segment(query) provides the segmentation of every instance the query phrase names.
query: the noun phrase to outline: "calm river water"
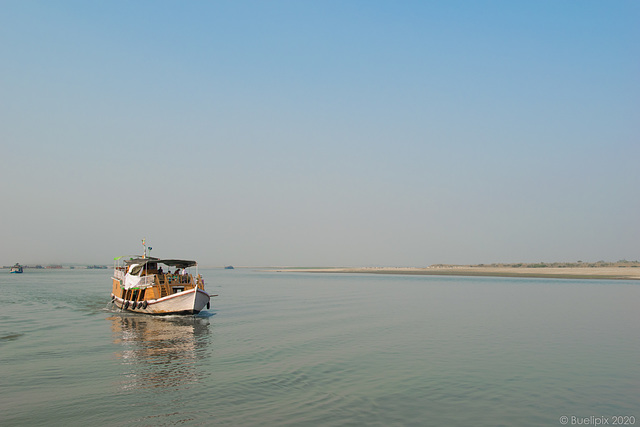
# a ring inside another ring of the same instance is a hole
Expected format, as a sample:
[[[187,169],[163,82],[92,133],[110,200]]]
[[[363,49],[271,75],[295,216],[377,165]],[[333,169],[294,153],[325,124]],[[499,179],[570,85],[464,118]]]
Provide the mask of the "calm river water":
[[[291,273],[278,273],[247,270],[200,269],[214,298],[211,309],[194,317],[152,317],[121,313],[109,306],[111,270],[28,270],[22,275],[0,272],[0,426],[48,425],[165,426],[178,425],[259,426],[554,426],[594,423],[597,416],[613,425],[613,416],[626,416],[627,425],[640,425],[640,282],[606,281]]]

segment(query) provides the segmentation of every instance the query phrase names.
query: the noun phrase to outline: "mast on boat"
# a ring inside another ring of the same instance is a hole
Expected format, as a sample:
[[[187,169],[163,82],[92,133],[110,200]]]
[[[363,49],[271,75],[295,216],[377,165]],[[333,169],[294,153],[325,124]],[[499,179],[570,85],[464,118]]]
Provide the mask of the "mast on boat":
[[[146,238],[143,238],[142,240],[142,244],[144,248],[144,252],[142,258],[145,259],[147,258],[147,249],[148,247],[149,252],[149,256],[152,249],[152,247],[151,246],[147,247],[146,243]],[[146,263],[145,265],[145,270],[146,268]]]

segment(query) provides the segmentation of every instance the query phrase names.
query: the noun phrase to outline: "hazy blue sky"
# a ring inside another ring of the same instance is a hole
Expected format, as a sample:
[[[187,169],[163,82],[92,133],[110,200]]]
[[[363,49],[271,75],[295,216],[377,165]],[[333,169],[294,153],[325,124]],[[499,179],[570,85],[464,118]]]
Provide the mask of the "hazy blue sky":
[[[0,2],[0,130],[1,264],[65,262],[108,263],[116,255],[139,252],[145,236],[155,255],[193,258],[205,265],[377,265],[424,266],[434,263],[468,263],[640,259],[640,2],[634,1],[208,1],[4,1]]]

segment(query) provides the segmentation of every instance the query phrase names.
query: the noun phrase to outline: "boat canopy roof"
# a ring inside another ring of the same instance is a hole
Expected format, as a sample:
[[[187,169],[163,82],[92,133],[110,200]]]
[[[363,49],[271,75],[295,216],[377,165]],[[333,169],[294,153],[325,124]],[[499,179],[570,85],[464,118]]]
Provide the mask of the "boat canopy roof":
[[[150,257],[145,258],[131,258],[125,261],[127,265],[137,264],[141,266],[152,263],[155,264],[164,264],[168,266],[180,268],[186,268],[191,267],[197,265],[197,262],[192,260],[168,259],[162,259]]]

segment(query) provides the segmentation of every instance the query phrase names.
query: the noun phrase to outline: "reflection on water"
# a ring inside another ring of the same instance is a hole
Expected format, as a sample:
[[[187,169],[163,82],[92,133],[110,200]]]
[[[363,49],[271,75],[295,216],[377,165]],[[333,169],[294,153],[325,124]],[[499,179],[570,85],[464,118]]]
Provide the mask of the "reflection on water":
[[[142,315],[132,315],[123,313],[109,317],[114,344],[120,344],[121,350],[114,355],[122,362],[121,388],[126,390],[137,389],[163,388],[180,389],[187,387],[191,384],[202,380],[203,372],[197,367],[198,363],[207,357],[207,349],[211,340],[209,318],[180,316],[159,318]]]

